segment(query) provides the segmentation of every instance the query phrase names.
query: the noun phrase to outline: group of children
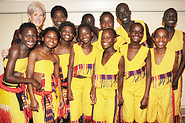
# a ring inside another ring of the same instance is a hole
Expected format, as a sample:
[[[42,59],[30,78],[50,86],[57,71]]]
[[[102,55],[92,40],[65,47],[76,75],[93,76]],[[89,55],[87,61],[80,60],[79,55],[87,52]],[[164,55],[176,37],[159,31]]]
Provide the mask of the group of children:
[[[65,122],[70,122],[74,123],[79,122],[92,123],[134,122],[139,123],[148,122],[171,123],[180,123],[180,104],[182,85],[182,80],[180,76],[184,67],[184,62],[181,62],[184,57],[184,48],[185,34],[181,31],[175,30],[175,26],[177,22],[177,13],[175,9],[171,8],[166,10],[163,17],[164,27],[157,28],[150,38],[150,36],[147,24],[142,21],[135,21],[131,20],[131,12],[127,4],[121,2],[116,8],[116,15],[121,24],[118,28],[114,30],[114,16],[109,12],[103,12],[100,18],[100,29],[94,26],[94,17],[90,14],[83,15],[80,26],[76,26],[67,19],[68,15],[66,9],[61,6],[54,6],[51,11],[51,16],[54,26],[46,28],[42,33],[42,46],[33,49],[37,39],[37,30],[34,24],[30,23],[23,23],[19,29],[19,33],[20,43],[10,48],[8,56],[4,59],[4,75],[1,76],[0,91],[1,95],[0,106],[0,120],[7,123],[16,122],[28,122],[32,117],[34,123],[50,123],[59,122],[61,118]]]

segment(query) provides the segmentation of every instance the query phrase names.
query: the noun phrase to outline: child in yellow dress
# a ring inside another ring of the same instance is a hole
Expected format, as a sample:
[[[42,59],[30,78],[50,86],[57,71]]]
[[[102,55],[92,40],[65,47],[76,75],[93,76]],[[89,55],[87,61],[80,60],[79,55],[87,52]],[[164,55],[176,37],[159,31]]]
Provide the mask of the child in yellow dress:
[[[92,28],[88,23],[82,23],[78,28],[78,33],[79,39],[83,42],[81,46],[77,45],[79,44],[74,44],[72,47],[70,54],[69,64],[68,75],[68,85],[67,90],[68,94],[68,98],[70,102],[70,110],[71,122],[79,122],[79,119],[83,114],[85,118],[85,122],[90,122],[91,115],[92,109],[90,97],[90,92],[92,85],[91,77],[93,74],[93,68],[95,61],[95,57],[98,51],[98,50],[95,46],[91,45],[91,40],[93,35]]]
[[[43,46],[39,48],[32,50],[32,51],[29,56],[28,62],[27,75],[28,78],[33,78],[41,82],[42,88],[42,92],[39,92],[35,90],[32,86],[33,85],[28,84],[28,88],[30,96],[31,102],[31,107],[33,111],[33,122],[36,123],[46,123],[50,122],[55,123],[59,114],[58,113],[58,108],[63,108],[64,104],[63,96],[62,87],[59,71],[59,66],[60,62],[59,57],[55,54],[53,52],[53,47],[54,49],[57,45],[59,41],[60,37],[60,35],[58,31],[55,27],[49,27],[44,30],[43,35],[42,42],[43,40]],[[57,84],[60,95],[57,95],[56,90]],[[59,98],[59,102],[58,103],[57,98]]]
[[[125,72],[123,88],[123,96],[124,102],[123,107],[123,111],[120,111],[121,115],[120,118],[121,122],[137,122],[141,123],[146,122],[146,109],[148,100],[151,81],[151,61],[150,57],[151,55],[149,50],[150,49],[146,47],[141,45],[140,42],[143,38],[144,30],[143,26],[139,23],[134,23],[130,28],[129,35],[131,43],[123,45],[120,47],[120,51],[123,56],[124,56],[125,60]]]
[[[92,116],[93,122],[98,122],[115,123],[117,122],[116,117],[117,119],[117,109],[118,105],[122,105],[123,101],[122,93],[123,85],[123,79],[125,67],[124,57],[118,51],[114,49],[114,43],[115,43],[117,39],[115,30],[111,28],[108,28],[103,31],[102,35],[101,44],[103,48],[104,49],[100,50],[97,56],[95,64],[95,74],[93,78],[93,86],[91,90],[91,94],[92,104],[94,104],[94,108]]]
[[[21,42],[20,43],[16,45],[11,47],[7,56],[4,60],[4,77],[2,74],[0,77],[1,81],[0,82],[0,93],[1,97],[0,102],[0,122],[7,123],[13,123],[11,122],[20,123],[28,123],[30,118],[31,118],[31,112],[30,112],[27,100],[27,96],[25,84],[29,84],[33,85],[36,89],[41,89],[41,86],[39,82],[34,79],[30,78],[23,78],[26,77],[26,72],[28,60],[28,55],[30,51],[34,46],[36,44],[37,36],[37,30],[34,24],[30,23],[24,23],[20,26],[19,31],[19,36],[21,40]]]

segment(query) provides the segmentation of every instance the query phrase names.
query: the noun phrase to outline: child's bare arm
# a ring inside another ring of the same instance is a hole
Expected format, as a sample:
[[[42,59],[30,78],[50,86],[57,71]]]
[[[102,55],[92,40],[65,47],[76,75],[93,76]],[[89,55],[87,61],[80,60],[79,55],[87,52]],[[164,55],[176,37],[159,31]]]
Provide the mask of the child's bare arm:
[[[62,84],[59,72],[59,65],[60,61],[58,60],[60,60],[58,56],[56,55],[54,55],[55,59],[56,59],[56,63],[54,65],[54,76],[57,78],[58,82],[58,87],[60,95],[58,96],[60,97],[59,106],[60,109],[64,107],[64,101],[62,88]]]
[[[67,77],[68,75],[67,80],[68,85],[67,90],[68,94],[68,98],[70,101],[74,100],[73,95],[71,89],[72,74],[73,72],[74,58],[75,55],[73,45],[70,52],[69,62],[68,73]]]
[[[174,76],[174,81],[172,83],[173,90],[176,90],[178,88],[178,79],[175,81],[176,78],[177,78],[176,76],[177,76],[177,70],[178,70],[178,55],[177,52],[175,53],[175,61],[174,61],[174,66],[173,66],[173,76]],[[182,66],[182,64],[185,64],[183,62],[180,64],[181,65],[180,67],[183,68],[183,67],[181,67]],[[180,68],[179,68],[180,69]],[[180,76],[179,76],[180,77]]]
[[[141,101],[141,107],[139,108],[144,109],[147,107],[147,106],[149,94],[151,83],[151,54],[149,49],[146,61],[146,84],[145,93],[142,100]]]
[[[13,47],[15,48],[11,48],[9,54],[9,59],[5,70],[4,77],[5,81],[11,83],[21,83],[28,84],[32,84],[37,87],[38,86],[40,86],[39,85],[36,80],[32,79],[24,78],[19,76],[15,76],[15,72],[14,69],[15,71],[15,66],[16,62],[18,59],[20,54],[20,50],[19,47]],[[37,88],[39,89],[41,88]]]
[[[119,101],[118,105],[121,106],[122,106],[124,101],[123,98],[122,94],[123,88],[123,79],[125,71],[125,61],[123,55],[120,59],[118,67],[119,68],[118,77],[118,93]]]
[[[27,74],[27,78],[33,78],[34,72],[35,64],[37,57],[37,52],[31,52],[28,59]],[[39,107],[39,104],[34,95],[33,85],[32,84],[28,84],[28,89],[30,96],[31,102],[30,106],[31,104],[31,109],[34,111],[38,111]],[[40,84],[39,82],[38,84]],[[40,86],[41,88],[41,85]]]
[[[95,69],[96,61],[93,67],[93,75],[91,77],[92,85],[90,95],[90,99],[91,97],[92,103],[90,104],[94,105],[92,104],[96,104],[96,99],[97,101],[96,96],[96,89],[94,83],[95,85],[94,81],[95,83]]]

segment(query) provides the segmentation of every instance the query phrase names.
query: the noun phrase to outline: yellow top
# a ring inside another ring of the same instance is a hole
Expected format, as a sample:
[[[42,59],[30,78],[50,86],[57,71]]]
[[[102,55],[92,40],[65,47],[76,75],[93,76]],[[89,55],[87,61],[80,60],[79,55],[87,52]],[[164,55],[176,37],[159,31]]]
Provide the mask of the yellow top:
[[[114,48],[117,50],[119,50],[119,47],[123,44],[127,42],[124,37],[120,36],[117,37],[117,41],[114,45]],[[97,47],[99,50],[103,49],[101,45],[101,38],[103,31],[102,30],[99,32],[98,41],[97,41],[93,43],[92,44],[92,45]]]
[[[36,61],[35,63],[35,67],[34,72],[40,73],[44,74],[45,78],[45,83],[44,88],[45,86],[44,90],[47,91],[52,91],[51,83],[52,79],[51,80],[52,76],[52,75],[54,71],[54,63],[52,61],[48,60],[39,60],[41,61]]]
[[[152,71],[151,69],[152,77],[152,82],[151,87],[157,88],[161,87],[165,87],[160,85],[170,85],[171,87],[172,78],[173,80],[173,71],[172,73],[174,63],[175,61],[175,51],[168,48],[167,48],[164,56],[160,64],[158,66],[155,62],[154,49],[155,48],[150,49],[151,53],[151,55]]]
[[[95,68],[95,73],[96,77],[95,82],[95,86],[98,88],[115,89],[117,88],[117,84],[118,80],[117,76],[119,69],[118,67],[120,59],[122,55],[117,51],[115,52],[107,62],[105,65],[102,65],[102,59],[104,50],[100,50],[98,54],[96,59]]]
[[[134,84],[132,83],[137,83],[141,80],[143,80],[146,76],[146,64],[145,60],[146,60],[149,49],[150,48],[145,47],[141,45],[141,46],[138,52],[135,56],[130,62],[128,59],[128,55],[127,57],[128,51],[128,44],[127,44],[120,46],[120,51],[123,56],[124,56],[125,60],[125,83]],[[139,83],[141,83],[141,84],[147,81],[143,81]]]
[[[19,60],[18,58],[16,62],[14,71],[21,72],[19,73],[24,73],[27,69],[28,57],[20,59]],[[3,64],[3,65],[5,69],[8,61],[8,60],[6,57]]]
[[[178,51],[183,49],[183,42],[184,44],[183,37],[183,32],[179,30],[175,30],[175,32],[170,42],[168,42],[166,47],[167,47],[173,50]]]
[[[14,71],[22,73],[25,75],[26,69],[27,71],[28,57],[24,58],[18,59],[17,60],[15,64],[15,68]],[[9,59],[5,58],[3,64],[3,65],[5,69],[8,61],[8,60]],[[2,82],[8,85],[16,87],[17,86],[19,85],[17,84],[13,84],[5,82]]]
[[[130,37],[129,37],[127,32],[126,31],[122,26],[121,24],[119,27],[115,29],[116,33],[121,36],[124,37],[128,44],[130,43]],[[144,29],[144,34],[142,39],[140,43],[141,44],[144,46],[145,46],[145,44],[148,48],[148,44],[147,46],[146,43],[147,38],[146,31],[145,23],[146,22],[142,21],[135,20],[135,23],[141,23]]]
[[[75,55],[74,60],[73,75],[73,77],[77,77],[75,76],[81,75],[87,77],[91,77],[93,73],[93,66],[95,62],[95,59],[97,52],[98,54],[98,50],[94,45],[93,48],[90,54],[86,55],[83,51],[81,47],[82,46],[77,45],[79,44],[74,44],[73,46]]]
[[[61,79],[63,79],[67,78],[68,67],[69,63],[69,58],[70,54],[61,54],[59,55],[58,55],[60,59],[60,75]]]

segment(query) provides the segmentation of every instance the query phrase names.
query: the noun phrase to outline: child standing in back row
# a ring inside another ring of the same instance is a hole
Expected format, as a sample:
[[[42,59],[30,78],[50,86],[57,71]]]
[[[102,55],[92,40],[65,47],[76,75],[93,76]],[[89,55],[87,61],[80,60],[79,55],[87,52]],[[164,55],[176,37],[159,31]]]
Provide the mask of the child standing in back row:
[[[101,38],[103,30],[107,28],[110,28],[114,29],[114,16],[109,12],[103,12],[100,17],[100,22],[101,30],[99,32],[98,41],[94,42],[93,45],[94,46],[95,46],[99,49],[103,49],[101,43]],[[126,43],[126,42],[125,38],[119,35],[116,35],[117,40],[114,45],[114,49],[117,50],[118,50],[121,45],[125,43]]]
[[[70,101],[70,110],[71,122],[78,122],[80,117],[82,116],[82,113],[85,117],[85,121],[86,123],[90,122],[90,118],[92,110],[91,102],[90,97],[90,92],[92,85],[91,76],[92,78],[93,72],[93,67],[95,62],[95,58],[98,51],[98,49],[92,45],[91,46],[91,41],[93,34],[92,27],[87,23],[82,23],[78,28],[78,33],[79,39],[83,42],[81,47],[77,44],[74,44],[71,50],[70,55],[69,63],[68,76],[68,85],[67,90],[68,94],[68,98]]]
[[[57,5],[53,7],[50,13],[52,21],[53,21],[54,27],[56,27],[58,29],[61,23],[66,21],[68,17],[68,15],[67,11],[63,6]]]
[[[178,56],[177,52],[166,47],[167,44],[169,40],[169,35],[168,31],[164,28],[160,27],[162,28],[157,28],[152,37],[156,47],[151,49],[150,48],[151,53],[152,69],[152,82],[150,90],[149,102],[147,116],[147,122],[154,122],[156,121],[160,123],[174,123],[174,115],[175,117],[174,108],[174,95],[172,87],[173,78],[176,74],[178,67]]]
[[[130,40],[131,42],[120,47],[121,54],[124,56],[125,60],[125,72],[123,88],[123,97],[124,101],[123,108],[123,112],[120,113],[124,115],[120,117],[121,121],[128,122],[133,122],[135,121],[141,123],[146,122],[146,109],[148,100],[151,81],[151,55],[149,49],[150,48],[145,47],[140,44],[140,42],[143,38],[144,30],[143,26],[139,23],[134,23],[130,28],[129,34]]]
[[[61,24],[58,30],[59,30],[60,36],[61,36],[61,40],[58,45],[55,49],[54,53],[58,55],[60,59],[60,77],[62,82],[62,86],[64,98],[65,103],[64,112],[65,110],[64,114],[65,114],[63,118],[64,118],[64,123],[68,121],[69,121],[70,117],[70,107],[69,100],[67,98],[67,77],[69,61],[70,51],[74,43],[72,41],[74,37],[76,32],[75,33],[75,28],[74,24],[68,21],[66,21],[62,23]]]

